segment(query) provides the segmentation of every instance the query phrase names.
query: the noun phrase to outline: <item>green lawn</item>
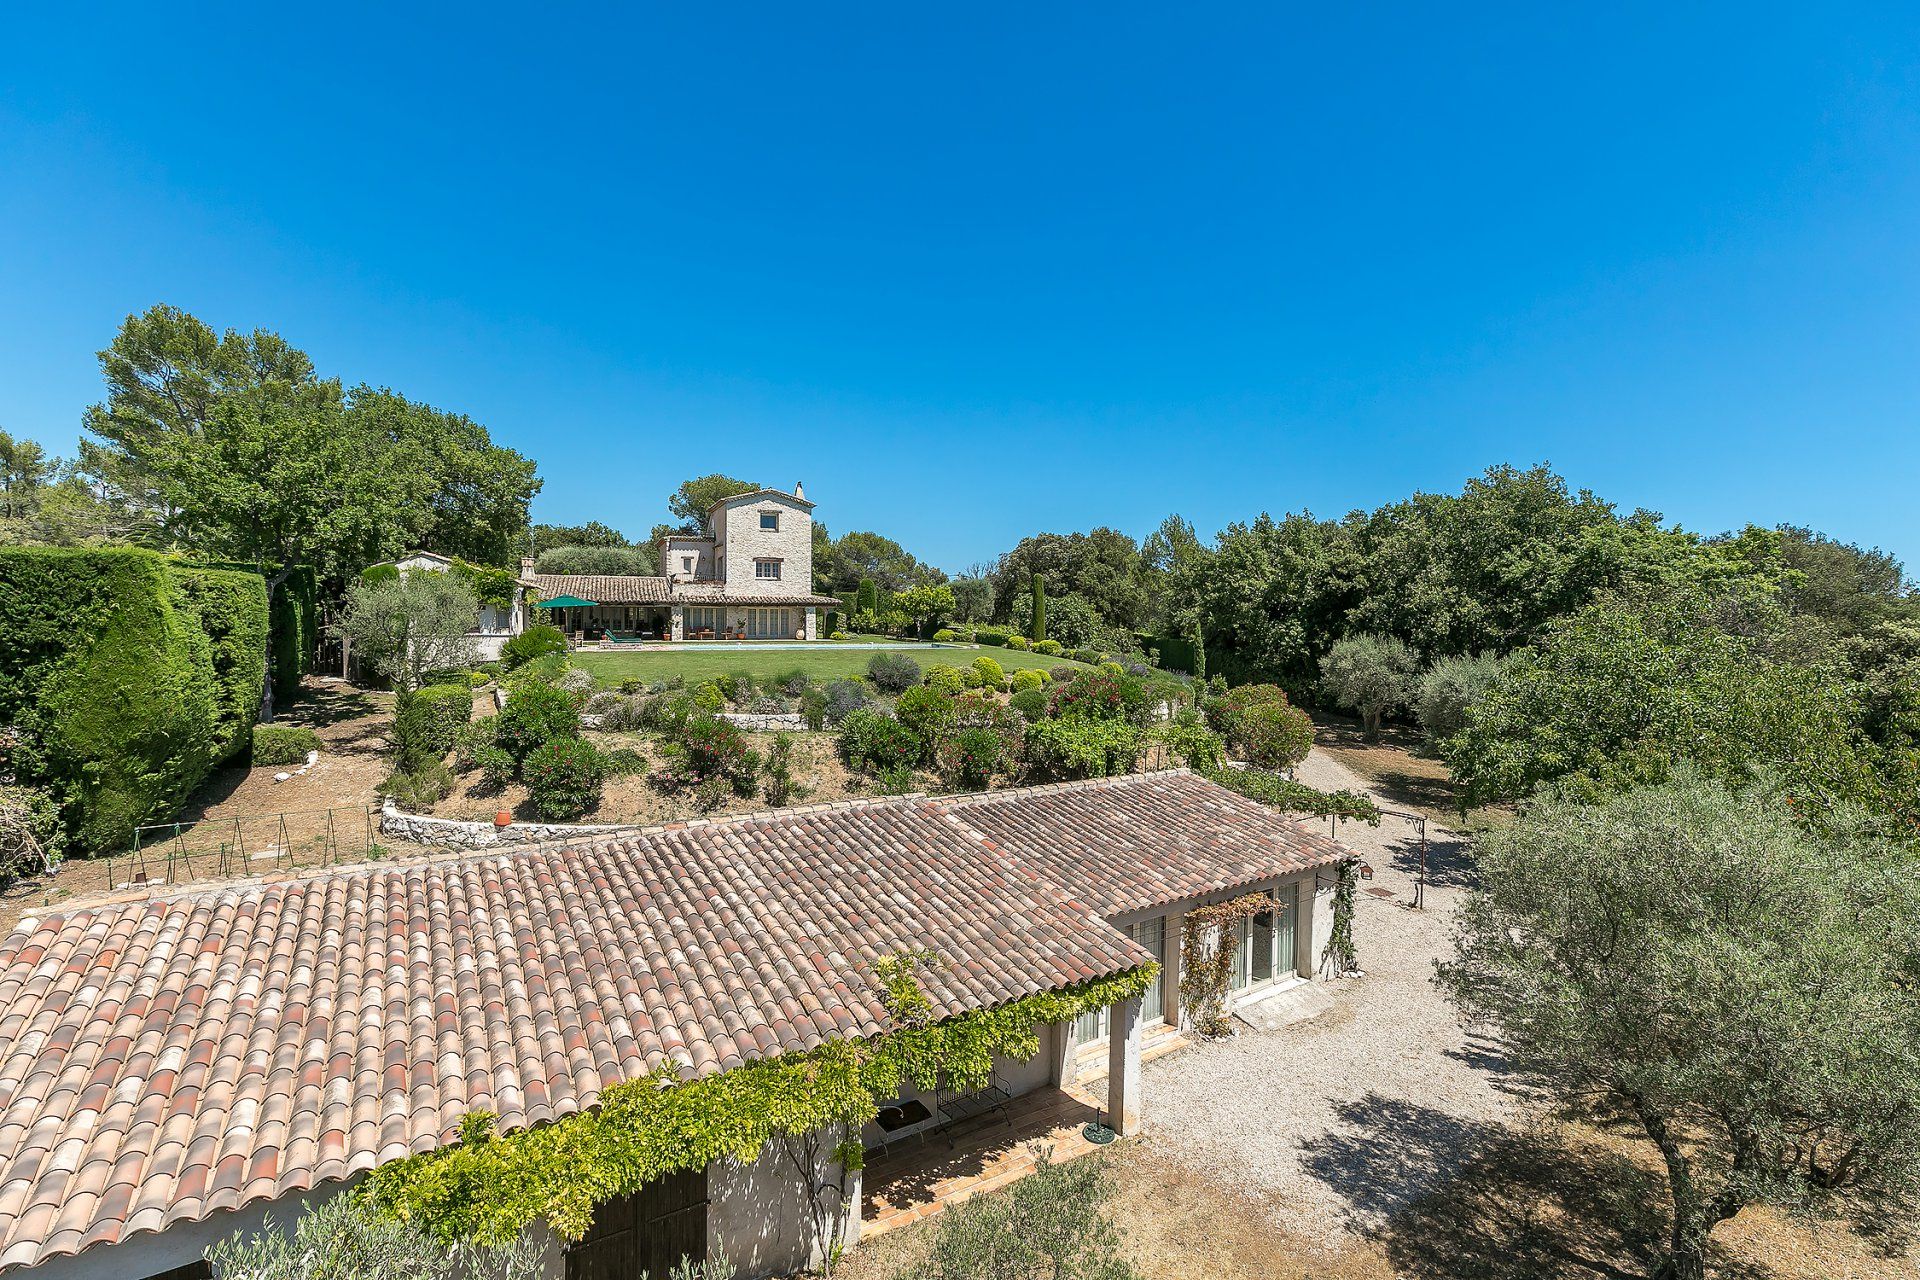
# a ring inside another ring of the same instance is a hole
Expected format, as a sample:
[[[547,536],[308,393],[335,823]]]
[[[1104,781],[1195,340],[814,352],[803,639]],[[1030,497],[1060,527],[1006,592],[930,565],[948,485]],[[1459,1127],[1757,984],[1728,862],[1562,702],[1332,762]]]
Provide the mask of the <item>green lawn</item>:
[[[728,673],[746,673],[757,680],[799,669],[819,684],[836,678],[864,676],[870,658],[885,650],[862,648],[707,650],[692,644],[678,650],[583,652],[572,654],[572,664],[589,672],[604,686],[626,679],[659,680],[678,675],[692,682]],[[985,646],[975,649],[901,646],[890,651],[906,653],[924,668],[942,663],[963,668],[980,655],[992,656],[1006,671],[1081,665],[1061,656],[1049,656]]]

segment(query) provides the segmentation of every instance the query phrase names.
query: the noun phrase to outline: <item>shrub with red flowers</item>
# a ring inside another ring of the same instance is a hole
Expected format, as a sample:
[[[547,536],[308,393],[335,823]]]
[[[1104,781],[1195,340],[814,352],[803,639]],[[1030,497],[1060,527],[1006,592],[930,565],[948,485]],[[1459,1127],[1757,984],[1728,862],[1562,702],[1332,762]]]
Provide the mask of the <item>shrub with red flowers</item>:
[[[843,760],[850,769],[876,776],[910,770],[921,757],[923,748],[920,738],[910,729],[893,718],[864,708],[851,713],[842,724],[838,747]]]
[[[984,789],[1009,760],[1011,743],[999,733],[988,727],[961,728],[941,741],[938,750],[938,764],[943,778],[950,786],[972,790]]]
[[[578,738],[558,738],[534,750],[521,767],[535,813],[543,820],[557,822],[574,821],[599,806],[601,789],[608,771],[608,762],[592,745]]]
[[[1122,672],[1097,670],[1075,674],[1071,679],[1054,687],[1049,702],[1049,716],[1125,720],[1136,724],[1144,722],[1151,710],[1151,699],[1146,686],[1140,679]]]
[[[697,714],[687,719],[674,744],[676,749],[659,777],[667,785],[697,789],[717,783],[729,784],[738,795],[748,796],[754,793],[759,765],[759,755],[748,746],[743,731],[732,722]]]

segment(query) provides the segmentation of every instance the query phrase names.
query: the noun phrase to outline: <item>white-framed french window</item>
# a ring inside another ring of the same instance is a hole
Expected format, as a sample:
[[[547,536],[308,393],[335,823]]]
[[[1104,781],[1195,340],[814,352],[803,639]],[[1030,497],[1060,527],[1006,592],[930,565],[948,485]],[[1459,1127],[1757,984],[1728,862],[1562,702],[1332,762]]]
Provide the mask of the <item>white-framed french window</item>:
[[[1157,916],[1130,924],[1124,928],[1128,936],[1154,956],[1162,966],[1153,983],[1142,997],[1142,1025],[1152,1025],[1164,1021],[1164,994],[1167,916]],[[1102,1006],[1079,1015],[1074,1026],[1076,1045],[1083,1047],[1106,1038],[1110,1030],[1110,1007]]]
[[[744,610],[744,626],[748,638],[761,639],[787,638],[793,634],[795,627],[792,610],[785,608],[772,608],[757,607]]]
[[[1235,925],[1237,943],[1229,976],[1229,988],[1233,993],[1248,991],[1296,975],[1296,937],[1298,882],[1268,893],[1272,907],[1240,920]]]
[[[757,558],[754,563],[756,579],[767,580],[779,580],[782,575],[782,560],[774,558]]]

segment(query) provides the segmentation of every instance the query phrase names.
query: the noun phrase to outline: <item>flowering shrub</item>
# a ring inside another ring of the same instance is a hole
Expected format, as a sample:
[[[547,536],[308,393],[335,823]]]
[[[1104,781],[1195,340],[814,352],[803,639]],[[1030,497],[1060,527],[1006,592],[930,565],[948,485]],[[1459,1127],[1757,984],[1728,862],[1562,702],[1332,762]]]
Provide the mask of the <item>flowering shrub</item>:
[[[1236,686],[1207,704],[1207,722],[1224,738],[1228,746],[1250,762],[1268,769],[1287,769],[1304,759],[1312,745],[1312,723],[1305,713],[1293,707],[1283,690],[1270,684]]]
[[[955,717],[954,696],[932,685],[919,685],[902,692],[896,702],[896,713],[898,720],[915,734],[922,746],[922,759],[931,759],[936,747],[952,728]]]
[[[984,789],[989,783],[993,775],[1001,769],[1009,754],[1007,741],[990,727],[962,728],[941,742],[936,756],[942,777],[951,785],[966,789]]]
[[[495,719],[495,745],[508,752],[517,761],[523,762],[536,750],[558,739],[577,738],[579,734],[578,703],[573,695],[552,686],[538,683],[526,683],[517,687]]]
[[[911,729],[890,717],[863,708],[850,712],[843,723],[839,740],[839,748],[842,759],[850,769],[880,777],[911,769],[923,753],[921,741]]]
[[[757,763],[742,731],[731,722],[707,717],[697,717],[689,720],[679,741],[683,766],[689,781],[695,784],[714,778],[728,779],[743,794],[751,794],[753,773]],[[743,791],[740,785],[744,774],[746,785]]]
[[[589,744],[577,738],[562,738],[550,742],[533,751],[522,765],[522,777],[528,788],[531,802],[537,815],[546,821],[565,822],[575,820],[598,807],[608,767],[604,757]]]
[[[1102,671],[1076,673],[1068,682],[1053,689],[1049,704],[1051,716],[1143,721],[1150,709],[1150,699],[1144,684],[1136,678],[1117,672]]]

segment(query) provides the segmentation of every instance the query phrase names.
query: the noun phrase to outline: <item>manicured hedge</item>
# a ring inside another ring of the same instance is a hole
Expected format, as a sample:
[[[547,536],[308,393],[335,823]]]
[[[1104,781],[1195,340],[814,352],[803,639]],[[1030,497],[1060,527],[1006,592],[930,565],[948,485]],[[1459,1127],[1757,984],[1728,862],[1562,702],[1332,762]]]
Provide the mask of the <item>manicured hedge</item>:
[[[175,564],[169,570],[183,607],[191,613],[208,639],[216,684],[216,718],[214,752],[216,761],[225,761],[247,745],[259,708],[266,667],[267,621],[265,580],[251,571]]]
[[[43,787],[54,798],[77,851],[95,853],[123,848],[138,824],[166,819],[215,765],[246,745],[265,673],[266,602],[264,581],[254,574],[184,565],[152,552],[135,549],[0,548],[0,723],[16,731],[10,766],[22,783]]]
[[[458,730],[471,719],[473,695],[470,684],[429,685],[400,697],[394,721],[395,746],[403,768],[409,768],[423,761],[441,759],[453,748]]]
[[[310,566],[296,566],[283,581],[272,600],[272,668],[276,703],[290,701],[297,696],[302,678],[309,670],[318,639],[317,576]],[[259,577],[262,573],[260,566],[235,562],[201,562],[190,566],[195,569],[224,570]],[[267,572],[277,571],[268,565]]]
[[[251,763],[256,766],[304,765],[308,752],[321,750],[322,744],[316,732],[305,727],[274,725],[255,725],[253,729]]]

